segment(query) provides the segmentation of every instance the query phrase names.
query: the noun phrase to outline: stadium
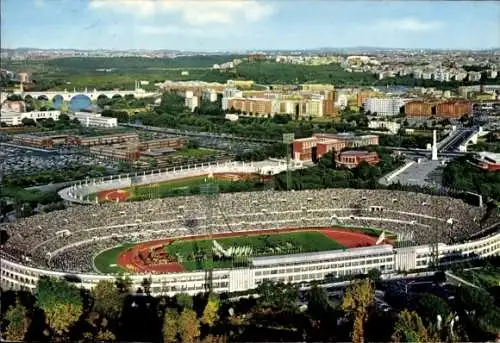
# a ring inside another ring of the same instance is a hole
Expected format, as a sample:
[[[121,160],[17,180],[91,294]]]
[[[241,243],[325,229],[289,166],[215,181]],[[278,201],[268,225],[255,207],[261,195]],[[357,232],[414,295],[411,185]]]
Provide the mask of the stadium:
[[[61,190],[60,195],[73,205],[64,210],[33,216],[8,224],[6,228],[11,238],[2,248],[1,271],[2,287],[33,290],[40,275],[45,275],[69,278],[87,289],[104,279],[113,279],[120,274],[128,274],[136,288],[140,287],[145,278],[151,278],[151,294],[173,295],[180,292],[195,294],[210,287],[216,292],[232,292],[253,289],[264,280],[305,283],[330,277],[339,278],[366,273],[375,268],[388,275],[400,272],[424,270],[436,262],[442,265],[496,255],[500,252],[500,234],[497,230],[498,215],[455,198],[389,190],[329,189],[282,192],[268,191],[217,194],[206,187],[204,194],[139,201],[107,201],[97,204],[89,195],[132,187],[207,175],[239,173],[271,175],[287,169],[283,164],[255,164],[230,163],[156,172],[147,175],[121,176],[106,180],[91,180]]]

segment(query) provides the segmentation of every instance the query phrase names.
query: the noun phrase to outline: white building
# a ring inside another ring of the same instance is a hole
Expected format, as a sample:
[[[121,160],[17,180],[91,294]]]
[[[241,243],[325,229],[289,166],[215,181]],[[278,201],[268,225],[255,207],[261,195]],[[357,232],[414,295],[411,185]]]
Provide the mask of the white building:
[[[372,121],[368,121],[368,127],[371,129],[378,129],[383,128],[388,130],[393,134],[394,134],[398,133],[401,127],[399,123],[391,121],[390,121],[370,120]]]
[[[468,81],[475,82],[480,81],[481,77],[481,73],[479,72],[470,71],[469,73],[468,71]]]
[[[338,94],[336,99],[335,102],[335,106],[341,109],[345,109],[347,107],[348,103],[348,96],[345,94]]]
[[[211,89],[208,89],[203,92],[202,97],[203,101],[216,102],[217,100],[217,93],[215,90]]]
[[[0,113],[0,122],[2,122],[9,126],[13,126],[22,125],[22,120],[26,118],[36,120],[46,119],[50,118],[54,120],[58,120],[61,112],[56,110],[50,111],[42,111],[22,112],[6,111],[2,110]]]
[[[400,108],[406,103],[406,99],[396,98],[367,98],[364,103],[364,111],[369,112],[374,115],[381,116],[392,116],[400,114]]]
[[[243,92],[238,89],[234,88],[226,88],[223,90],[222,105],[222,110],[227,110],[228,108],[228,99],[231,98],[242,98],[243,96]]]
[[[493,79],[497,77],[498,73],[496,70],[488,70],[487,73],[487,78],[489,79]]]
[[[109,128],[118,127],[117,118],[104,117],[97,113],[80,112],[76,112],[73,114],[67,114],[72,119],[76,118],[83,126],[90,127],[102,127]]]
[[[185,94],[185,106],[189,108],[192,111],[190,112],[194,112],[195,108],[197,108],[199,105],[198,97],[194,95],[192,91],[186,91]]]

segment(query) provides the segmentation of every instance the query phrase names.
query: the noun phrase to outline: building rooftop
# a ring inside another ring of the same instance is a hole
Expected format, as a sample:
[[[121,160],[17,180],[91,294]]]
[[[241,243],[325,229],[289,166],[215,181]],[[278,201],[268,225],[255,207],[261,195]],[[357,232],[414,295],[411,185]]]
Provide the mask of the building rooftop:
[[[342,151],[340,154],[344,156],[346,155],[355,156],[360,156],[369,154],[371,153],[365,150],[349,150],[347,151]]]
[[[499,163],[500,161],[500,153],[495,153],[483,151],[482,152],[478,152],[476,155],[476,157],[480,160],[491,163]]]
[[[275,256],[255,257],[251,259],[251,262],[254,267],[259,267],[284,264],[291,264],[303,262],[306,260],[311,262],[320,261],[327,259],[331,259],[356,255],[360,253],[371,254],[375,254],[387,252],[392,252],[393,248],[391,245],[383,244],[383,245],[355,248],[344,250],[337,250],[316,252],[285,255]]]

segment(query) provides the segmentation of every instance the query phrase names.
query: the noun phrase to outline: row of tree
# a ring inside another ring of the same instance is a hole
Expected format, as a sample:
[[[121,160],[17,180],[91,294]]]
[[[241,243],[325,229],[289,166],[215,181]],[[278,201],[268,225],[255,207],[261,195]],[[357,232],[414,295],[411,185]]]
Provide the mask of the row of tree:
[[[374,287],[381,282],[371,279],[359,279],[343,290],[343,295],[337,300],[315,283],[307,293],[300,292],[297,285],[263,281],[253,292],[257,297],[230,298],[228,294],[200,294],[193,297],[182,293],[172,297],[150,297],[151,280],[145,278],[140,289],[133,291],[129,279],[119,278],[115,281],[101,281],[90,291],[82,289],[64,279],[41,277],[33,294],[21,292],[6,292],[2,298],[2,338],[12,341],[25,340],[48,341],[148,341],[181,342],[274,341],[351,341],[357,343],[366,341],[421,342],[452,342],[490,339],[500,328],[500,311],[491,295],[480,289],[469,287],[458,287],[453,305],[435,294],[417,293],[404,297],[406,301],[389,312],[377,311]]]

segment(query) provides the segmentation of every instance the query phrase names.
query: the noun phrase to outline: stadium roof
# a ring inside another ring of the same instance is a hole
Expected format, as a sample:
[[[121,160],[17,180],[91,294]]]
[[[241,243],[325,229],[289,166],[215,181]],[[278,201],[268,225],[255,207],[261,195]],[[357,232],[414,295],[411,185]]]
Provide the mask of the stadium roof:
[[[251,261],[252,265],[256,267],[284,264],[290,264],[302,262],[305,260],[312,262],[326,260],[324,259],[336,258],[344,256],[351,256],[363,252],[367,254],[372,253],[380,253],[389,251],[393,252],[393,246],[386,244],[374,246],[355,248],[344,250],[336,250],[315,252],[273,256],[257,257],[252,258]]]

